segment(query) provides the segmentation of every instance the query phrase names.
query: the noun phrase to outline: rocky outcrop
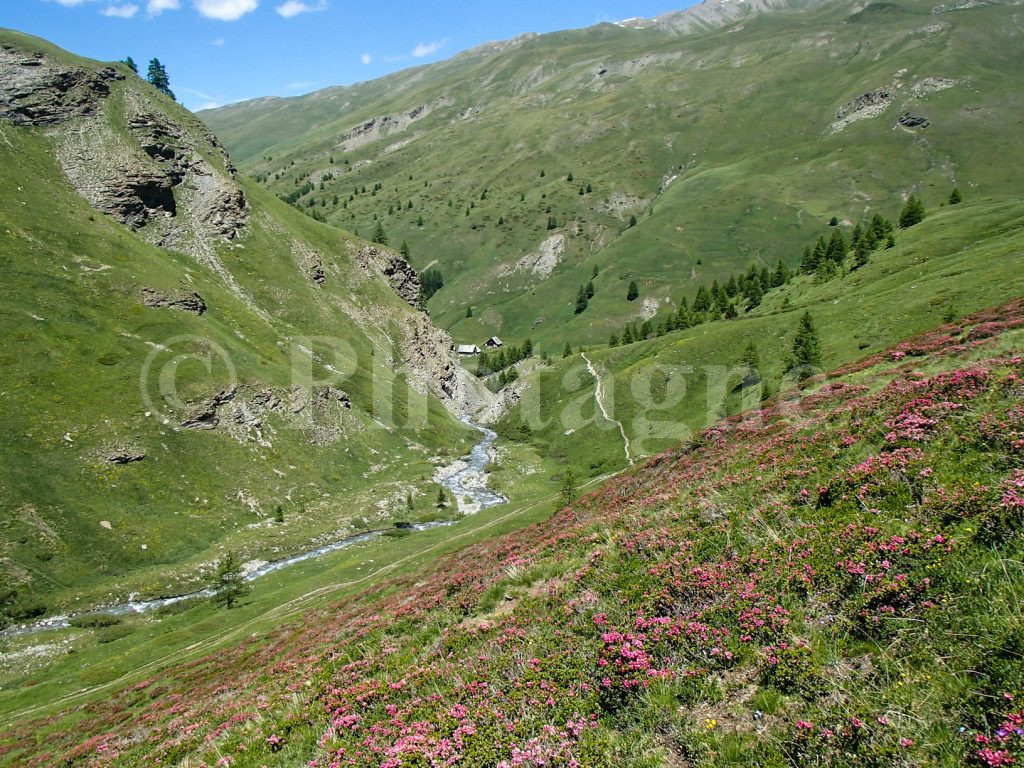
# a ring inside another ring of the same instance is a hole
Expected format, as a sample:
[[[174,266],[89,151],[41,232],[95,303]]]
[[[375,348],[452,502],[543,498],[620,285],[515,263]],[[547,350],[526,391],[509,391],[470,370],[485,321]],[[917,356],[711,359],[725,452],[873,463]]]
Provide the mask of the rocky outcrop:
[[[125,447],[112,450],[105,458],[110,463],[121,465],[138,462],[145,459],[145,453],[133,448]]]
[[[490,404],[495,397],[478,379],[463,368],[455,358],[452,348],[452,337],[445,330],[434,327],[425,313],[418,313],[407,316],[403,321],[400,343],[403,362],[413,374],[413,379],[421,382],[453,412],[460,416],[471,415]]]
[[[144,306],[154,308],[176,308],[199,315],[204,314],[207,308],[205,302],[199,294],[194,292],[170,294],[164,294],[148,287],[142,289],[142,300]]]
[[[895,99],[895,92],[887,87],[874,90],[865,92],[836,110],[835,119],[831,126],[833,132],[841,131],[851,123],[860,120],[876,117],[882,114]]]
[[[362,266],[376,272],[385,277],[395,292],[411,306],[418,308],[420,304],[421,286],[420,276],[416,271],[403,257],[396,253],[378,246],[367,245],[360,248],[353,254],[356,261]]]
[[[159,110],[159,96],[142,94],[149,87],[116,67],[93,68],[70,65],[40,52],[32,52],[7,44],[0,48],[0,116],[16,124],[43,127],[54,137],[59,163],[74,187],[96,208],[137,231],[154,222],[163,223],[147,236],[153,244],[189,250],[188,243],[235,239],[247,222],[250,209],[244,193],[234,181],[235,170],[218,140],[197,120],[185,114],[173,117]],[[117,83],[117,109],[107,109],[115,92]]]
[[[352,151],[372,143],[393,133],[403,131],[415,122],[422,119],[439,107],[450,106],[451,100],[443,98],[430,103],[418,106],[406,112],[390,115],[385,115],[372,118],[342,133],[338,138],[338,147],[344,151]]]
[[[233,400],[237,392],[237,388],[233,387],[226,390],[222,390],[193,409],[181,424],[183,429],[204,430],[214,430],[221,421],[217,410]]]
[[[100,101],[110,96],[110,82],[124,79],[125,75],[112,67],[103,68],[97,72],[83,69],[69,70],[56,66],[42,53],[28,53],[5,43],[0,48],[0,116],[18,125],[49,126],[66,122],[74,118],[96,114]]]
[[[898,123],[903,126],[909,128],[925,128],[929,126],[930,122],[928,118],[918,113],[907,111],[898,119]]]

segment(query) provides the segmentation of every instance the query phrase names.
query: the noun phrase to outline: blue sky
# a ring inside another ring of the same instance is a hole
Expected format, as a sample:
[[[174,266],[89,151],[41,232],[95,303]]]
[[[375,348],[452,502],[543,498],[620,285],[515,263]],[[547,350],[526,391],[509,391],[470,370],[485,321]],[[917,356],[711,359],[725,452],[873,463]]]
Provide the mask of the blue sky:
[[[688,6],[693,0],[517,0],[513,2],[489,2],[478,0],[434,0],[427,2],[379,0],[0,0],[0,25],[42,37],[78,54],[102,60],[115,60],[131,55],[143,71],[150,58],[159,58],[166,67],[179,100],[193,110],[266,95],[291,96],[328,86],[372,79],[403,68],[445,58],[486,41],[506,39],[525,32],[545,32],[640,16],[647,17]]]

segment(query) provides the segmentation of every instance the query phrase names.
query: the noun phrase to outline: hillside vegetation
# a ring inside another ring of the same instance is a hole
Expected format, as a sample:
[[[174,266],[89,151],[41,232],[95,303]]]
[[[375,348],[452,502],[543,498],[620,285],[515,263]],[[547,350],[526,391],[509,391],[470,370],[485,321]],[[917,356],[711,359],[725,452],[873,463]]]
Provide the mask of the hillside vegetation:
[[[805,244],[825,234],[833,216],[844,231],[876,210],[894,221],[905,196],[915,193],[933,210],[959,185],[967,196],[1016,194],[1021,153],[1020,8],[1002,4],[936,5],[912,0],[896,3],[815,2],[800,10],[785,6],[685,35],[678,24],[609,25],[497,43],[379,80],[288,99],[261,99],[202,113],[255,179],[307,212],[369,237],[380,228],[393,246],[406,242],[416,267],[440,269],[445,285],[428,301],[433,316],[461,341],[478,343],[494,333],[520,344],[529,336],[540,351],[558,354],[565,343],[602,343],[628,321],[663,317],[702,285],[782,260],[795,267]],[[578,289],[592,279],[596,291],[585,312],[574,312]],[[626,300],[631,280],[639,285],[638,301]]]
[[[722,418],[757,406],[765,395],[799,392],[799,382],[785,372],[801,315],[810,312],[820,338],[825,370],[837,367],[948,320],[1024,294],[1024,203],[1018,198],[988,198],[929,211],[923,222],[897,233],[894,247],[875,251],[865,265],[855,268],[851,256],[839,274],[824,281],[815,275],[798,275],[785,285],[768,291],[756,308],[735,319],[711,321],[635,343],[588,348],[586,355],[602,379],[603,413],[594,400],[594,376],[576,349],[566,358],[557,353],[551,365],[526,374],[515,384],[520,400],[501,419],[498,429],[504,438],[527,444],[581,476],[591,476],[627,466],[623,436],[628,439],[631,458],[647,457],[678,444]],[[757,381],[745,382],[744,353],[752,343],[759,357]]]
[[[408,577],[391,579],[359,597],[312,612],[301,622],[196,662],[148,677],[100,703],[12,727],[2,738],[2,760],[22,766],[167,764],[253,766],[573,765],[602,766],[1009,765],[1024,754],[1019,697],[1024,693],[1020,608],[1024,471],[1021,461],[1024,308],[1019,301],[938,328],[834,373],[794,409],[781,402],[700,433],[692,444],[660,455],[529,529],[472,546]]]
[[[390,253],[312,221],[235,173],[219,145],[199,121],[121,66],[86,61],[14,32],[0,32],[0,176],[0,243],[2,342],[0,346],[0,507],[0,625],[55,611],[73,601],[124,599],[129,593],[174,594],[207,578],[203,571],[230,546],[243,557],[270,559],[361,529],[391,525],[395,517],[437,515],[432,473],[440,455],[460,454],[473,438],[442,404],[431,367],[406,364],[420,358],[454,375],[446,336],[397,294],[374,263]],[[410,402],[422,403],[423,423],[409,422]]]

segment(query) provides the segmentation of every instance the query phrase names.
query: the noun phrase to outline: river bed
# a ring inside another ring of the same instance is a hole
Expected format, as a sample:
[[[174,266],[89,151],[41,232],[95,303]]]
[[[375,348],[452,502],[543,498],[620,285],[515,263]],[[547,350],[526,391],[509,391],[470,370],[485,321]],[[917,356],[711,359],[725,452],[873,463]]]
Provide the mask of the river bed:
[[[455,496],[460,511],[465,515],[504,503],[508,500],[488,488],[486,467],[490,461],[490,451],[498,436],[495,432],[465,419],[465,423],[481,432],[483,436],[467,456],[439,469],[435,476],[435,480]],[[71,619],[94,615],[110,615],[119,616],[145,613],[193,599],[212,597],[215,590],[208,588],[181,595],[147,600],[136,600],[72,614],[51,617],[0,631],[0,638],[30,635],[40,632],[71,627]],[[355,534],[323,546],[274,561],[261,563],[243,570],[243,580],[249,582],[297,564],[322,557],[377,538],[393,529],[388,528]],[[454,525],[459,520],[451,520],[401,526],[407,531],[418,532]]]

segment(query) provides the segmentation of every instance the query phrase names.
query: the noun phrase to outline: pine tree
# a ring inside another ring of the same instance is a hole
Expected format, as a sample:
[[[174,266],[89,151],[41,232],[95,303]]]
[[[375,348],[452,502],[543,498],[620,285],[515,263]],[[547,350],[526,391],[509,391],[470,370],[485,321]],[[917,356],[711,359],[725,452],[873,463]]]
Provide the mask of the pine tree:
[[[711,298],[706,287],[702,284],[698,289],[693,306],[693,311],[699,314],[703,314],[707,312],[711,309]]]
[[[388,239],[382,224],[379,220],[372,236],[371,241],[376,244],[387,246],[388,244]]]
[[[609,339],[609,347],[612,348],[619,346],[619,341],[618,336],[614,333],[612,333]]]
[[[923,203],[916,197],[911,195],[908,199],[900,214],[898,222],[900,228],[905,229],[913,226],[923,221],[925,214]]]
[[[813,319],[808,310],[801,318],[793,345],[791,357],[787,365],[787,372],[800,369],[805,372],[809,372],[809,369],[820,369],[823,361],[821,347],[821,342],[814,326]]]
[[[595,288],[592,280],[587,283],[586,288],[586,296],[588,300],[594,297],[595,293]]]
[[[154,58],[149,62],[147,77],[148,82],[158,90],[167,95],[172,99],[176,98],[169,85],[169,78],[164,66],[158,59]]]
[[[862,241],[855,250],[852,269],[856,270],[866,265],[869,260],[869,251],[864,241]]]
[[[860,242],[863,234],[861,224],[858,222],[851,231],[851,236],[850,247],[855,249]]]
[[[572,353],[571,345],[567,341],[563,351],[563,358],[571,357]]]
[[[275,522],[280,523],[284,523],[284,513],[282,505],[278,504],[275,508],[274,517]]]
[[[570,182],[570,183],[574,181],[574,177],[572,173],[573,172],[569,172],[567,176],[566,182]]]
[[[635,339],[635,335],[631,324],[627,323],[624,328],[623,332],[622,341],[623,344],[626,345],[634,343]]]
[[[471,305],[467,306],[465,317],[468,318],[472,318],[473,316],[473,309]]]
[[[638,287],[635,281],[631,281],[628,287],[627,293],[626,297],[628,301],[635,301],[639,296],[639,292]]]
[[[214,591],[213,599],[215,603],[220,604],[229,609],[250,590],[243,580],[241,569],[233,553],[229,552],[218,562],[216,575],[212,587]]]
[[[560,489],[560,503],[562,507],[568,506],[575,500],[577,493],[577,486],[574,474],[570,467],[564,474]]]
[[[741,366],[744,368],[743,381],[744,386],[756,383],[760,381],[760,360],[759,351],[756,344],[753,340],[749,340],[741,359]]]
[[[437,498],[436,506],[439,510],[447,507],[448,502],[448,498],[445,490],[443,486],[438,489],[439,490]]]
[[[629,227],[631,228],[636,226],[637,222],[637,218],[635,215],[631,215],[629,221]]]
[[[128,56],[120,62],[124,64],[136,74],[139,72],[138,67],[131,56]]]
[[[575,314],[580,314],[587,309],[588,301],[585,288],[580,286],[576,300],[575,309]]]
[[[598,277],[599,271],[598,266],[594,264],[592,271],[592,278],[595,279]]]
[[[962,196],[959,188],[954,188],[951,193],[949,199],[949,205],[956,205],[962,202]]]
[[[800,270],[805,274],[810,274],[814,272],[815,266],[813,263],[813,254],[810,246],[805,246],[801,259]]]
[[[826,249],[826,258],[836,264],[840,264],[845,260],[848,250],[848,246],[843,232],[839,229],[834,229]]]
[[[403,241],[400,248],[400,253],[407,261],[410,256],[410,249],[407,242]]]
[[[640,340],[646,340],[651,337],[653,333],[653,329],[652,325],[649,320],[645,320],[640,326],[639,335]]]

